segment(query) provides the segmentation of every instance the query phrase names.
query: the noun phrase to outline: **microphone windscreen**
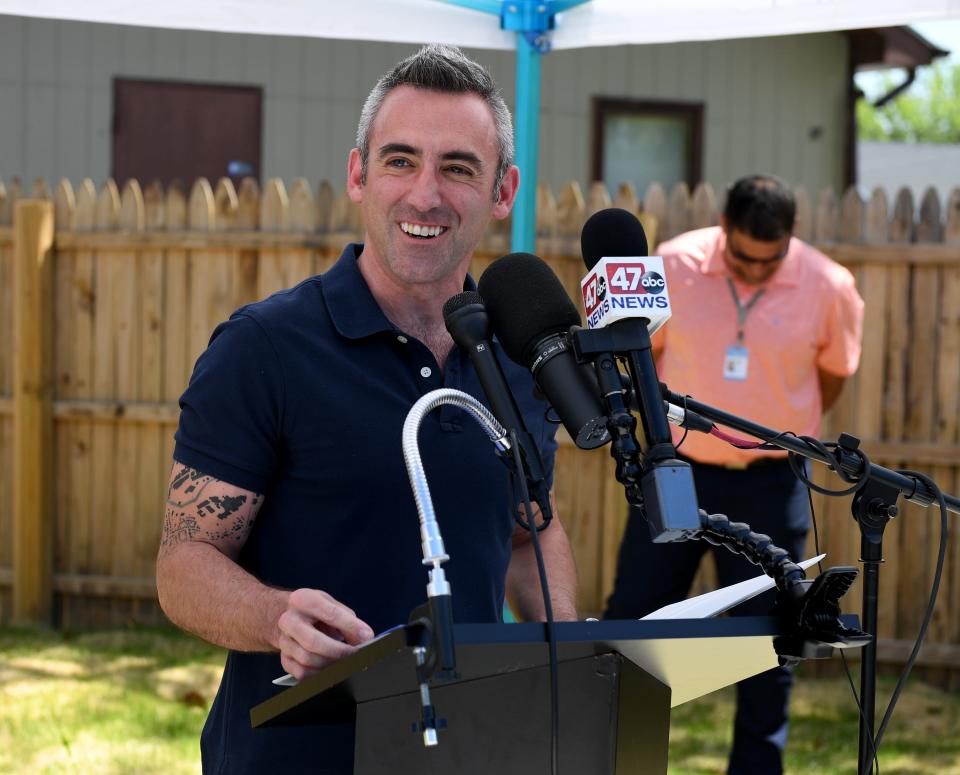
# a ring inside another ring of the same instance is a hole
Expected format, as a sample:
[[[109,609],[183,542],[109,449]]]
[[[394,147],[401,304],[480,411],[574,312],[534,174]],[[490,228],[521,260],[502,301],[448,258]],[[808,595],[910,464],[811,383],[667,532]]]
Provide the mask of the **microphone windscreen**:
[[[450,315],[462,308],[472,304],[483,304],[483,300],[480,294],[475,291],[464,291],[449,298],[444,304],[442,308],[442,316],[446,322]]]
[[[583,260],[588,270],[592,269],[603,257],[636,257],[647,256],[649,250],[646,236],[640,221],[631,212],[618,208],[607,208],[594,214],[585,222],[581,234],[581,248]]]
[[[528,359],[535,344],[551,334],[566,333],[570,327],[581,323],[580,315],[557,276],[545,262],[537,256],[526,253],[513,253],[497,259],[486,270],[478,282],[478,288],[485,303],[492,327],[509,357],[516,362],[529,367]]]

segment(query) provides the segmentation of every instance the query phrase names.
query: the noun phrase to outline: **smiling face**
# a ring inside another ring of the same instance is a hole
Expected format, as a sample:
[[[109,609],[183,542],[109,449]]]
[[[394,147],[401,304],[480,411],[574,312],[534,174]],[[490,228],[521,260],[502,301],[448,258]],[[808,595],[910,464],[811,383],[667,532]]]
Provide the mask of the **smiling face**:
[[[408,285],[440,282],[464,271],[491,218],[504,218],[509,213],[519,181],[516,167],[509,169],[498,191],[494,192],[498,152],[497,136],[492,114],[484,99],[474,94],[452,94],[400,86],[388,94],[377,115],[370,135],[369,161],[364,182],[358,148],[351,150],[348,177],[348,193],[362,208],[366,228],[365,247],[361,258],[365,270],[385,273],[395,284]]]

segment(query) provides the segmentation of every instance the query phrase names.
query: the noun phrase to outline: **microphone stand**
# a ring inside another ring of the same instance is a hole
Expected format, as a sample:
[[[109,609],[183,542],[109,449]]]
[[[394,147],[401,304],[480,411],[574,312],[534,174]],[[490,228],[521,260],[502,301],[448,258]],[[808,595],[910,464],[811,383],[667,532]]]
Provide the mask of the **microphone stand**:
[[[445,721],[437,717],[430,695],[429,681],[435,674],[442,677],[452,674],[456,668],[451,589],[441,564],[449,559],[444,546],[418,446],[418,436],[421,423],[428,413],[445,404],[457,406],[467,412],[483,429],[502,457],[513,448],[504,429],[485,406],[468,394],[452,389],[438,389],[425,394],[410,409],[403,425],[402,436],[403,456],[419,516],[423,561],[423,565],[428,567],[427,604],[416,609],[411,616],[411,624],[419,625],[420,636],[414,650],[420,695],[421,719],[413,728],[422,734],[424,746],[438,745],[438,729],[445,727]]]
[[[879,573],[883,561],[882,541],[887,522],[898,514],[897,501],[899,496],[927,507],[937,499],[932,489],[924,482],[866,460],[858,451],[861,440],[847,433],[840,433],[835,453],[841,467],[851,481],[868,480],[854,495],[851,505],[852,514],[861,531],[861,561],[864,567],[864,582],[862,596],[862,627],[871,637],[865,648],[861,668],[859,748],[858,755],[858,773],[865,774],[873,772],[876,691]],[[762,440],[766,443],[833,467],[834,460],[795,436],[788,435],[693,399],[673,392],[660,382],[661,398],[702,415],[715,422]],[[944,495],[944,500],[949,511],[960,515],[960,498]]]

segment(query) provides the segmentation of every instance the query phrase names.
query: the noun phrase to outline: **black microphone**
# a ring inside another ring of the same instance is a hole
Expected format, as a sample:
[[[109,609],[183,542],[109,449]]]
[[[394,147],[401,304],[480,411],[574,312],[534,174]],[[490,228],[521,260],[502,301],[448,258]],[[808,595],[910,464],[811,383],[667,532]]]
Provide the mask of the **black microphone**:
[[[525,425],[490,342],[490,320],[481,294],[474,291],[465,291],[448,299],[443,306],[442,313],[445,325],[455,343],[466,351],[477,373],[494,415],[507,430],[526,430]]]
[[[590,449],[604,445],[611,440],[596,384],[592,384],[590,370],[576,362],[567,339],[568,329],[581,323],[579,314],[556,275],[541,258],[528,253],[513,253],[494,261],[479,279],[478,288],[486,304],[491,324],[508,356],[516,362],[530,369],[539,388],[550,402],[570,436],[579,448]]]
[[[492,347],[489,317],[481,295],[474,291],[466,291],[447,299],[442,309],[445,326],[456,344],[466,351],[476,372],[494,415],[509,433],[512,429],[516,434],[523,459],[528,490],[532,499],[538,503],[544,518],[544,526],[552,518],[544,466],[539,447],[528,430]]]
[[[650,328],[652,311],[639,310],[605,326],[613,333],[623,333],[639,339],[641,347],[624,354],[631,376],[647,442],[650,446],[669,445],[669,449],[655,450],[654,455],[661,454],[666,457],[675,457],[667,415],[660,395],[659,382],[647,332]],[[581,247],[583,260],[589,272],[602,258],[631,257],[643,257],[648,255],[647,238],[639,221],[631,212],[618,208],[607,208],[594,214],[585,222],[581,234]]]
[[[581,248],[583,261],[589,271],[604,257],[640,257],[648,255],[649,249],[647,238],[639,219],[628,211],[620,208],[607,208],[592,215],[585,223],[581,232]]]
[[[646,443],[646,460],[640,482],[644,509],[654,542],[686,540],[697,532],[700,526],[699,514],[693,479],[689,464],[678,459],[673,444],[650,341],[651,311],[637,310],[636,314],[631,314],[588,332],[581,339],[573,338],[579,359],[591,354],[601,362],[607,362],[614,356],[625,359],[631,377]],[[610,208],[596,213],[587,220],[581,233],[582,256],[589,272],[603,259],[646,257],[648,249],[647,239],[639,220],[626,210]],[[634,494],[637,482],[632,467],[630,479]],[[638,271],[634,275],[639,283],[644,275]],[[658,279],[665,291],[665,278]]]

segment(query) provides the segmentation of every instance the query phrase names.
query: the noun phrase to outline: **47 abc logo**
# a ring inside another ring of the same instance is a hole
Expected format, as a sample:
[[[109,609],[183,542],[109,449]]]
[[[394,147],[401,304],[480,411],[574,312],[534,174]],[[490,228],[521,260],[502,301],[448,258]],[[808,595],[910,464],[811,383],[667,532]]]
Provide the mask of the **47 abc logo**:
[[[636,266],[620,265],[615,267],[610,278],[610,286],[613,293],[620,294],[629,294],[644,293],[657,295],[663,292],[666,287],[665,279],[656,271],[646,271],[642,265]]]
[[[603,273],[597,272],[584,289],[584,298],[585,308],[590,311],[603,302],[607,294],[607,281]]]

